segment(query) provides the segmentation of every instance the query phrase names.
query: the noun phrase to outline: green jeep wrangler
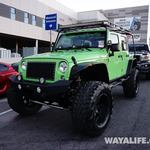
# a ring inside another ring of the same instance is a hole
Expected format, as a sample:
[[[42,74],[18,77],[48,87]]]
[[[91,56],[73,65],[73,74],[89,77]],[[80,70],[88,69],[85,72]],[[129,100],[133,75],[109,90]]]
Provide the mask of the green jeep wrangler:
[[[97,136],[103,133],[107,126],[112,114],[113,106],[113,102],[111,88],[112,88],[118,85],[122,85],[125,96],[130,97],[134,97],[137,95],[139,87],[138,70],[135,69],[136,63],[136,59],[132,57],[134,56],[129,54],[127,39],[126,34],[131,34],[129,31],[108,21],[100,21],[94,22],[62,26],[59,27],[60,32],[59,32],[54,46],[52,52],[31,56],[22,59],[19,64],[12,64],[13,68],[19,72],[19,76],[12,75],[9,79],[10,85],[8,93],[8,103],[13,110],[23,115],[30,115],[35,113],[41,109],[42,105],[46,105],[54,108],[71,110],[72,120],[73,122],[78,129],[89,136]]]

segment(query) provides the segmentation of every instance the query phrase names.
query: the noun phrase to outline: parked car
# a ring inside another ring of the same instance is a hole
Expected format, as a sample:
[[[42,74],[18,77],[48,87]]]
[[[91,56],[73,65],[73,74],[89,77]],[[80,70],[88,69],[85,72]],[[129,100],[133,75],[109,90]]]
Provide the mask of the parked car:
[[[9,86],[9,84],[8,77],[12,75],[16,75],[17,77],[18,73],[10,66],[12,65],[0,62],[0,95],[6,94],[8,90]]]
[[[137,59],[137,64],[136,69],[138,69],[141,74],[145,74],[145,78],[149,80],[150,80],[150,53],[149,48],[147,44],[135,44],[136,51],[136,55],[135,56]],[[134,52],[134,48],[133,44],[129,44],[129,50],[130,54],[133,54]]]

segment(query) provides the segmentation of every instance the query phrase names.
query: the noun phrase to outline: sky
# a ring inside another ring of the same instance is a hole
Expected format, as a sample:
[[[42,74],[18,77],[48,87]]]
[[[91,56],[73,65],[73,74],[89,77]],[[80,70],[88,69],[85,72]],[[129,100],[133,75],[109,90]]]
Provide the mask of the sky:
[[[104,9],[102,10],[112,9],[121,8],[130,7],[146,5],[150,5],[150,0],[56,0],[59,2],[73,10],[77,12],[93,10]]]

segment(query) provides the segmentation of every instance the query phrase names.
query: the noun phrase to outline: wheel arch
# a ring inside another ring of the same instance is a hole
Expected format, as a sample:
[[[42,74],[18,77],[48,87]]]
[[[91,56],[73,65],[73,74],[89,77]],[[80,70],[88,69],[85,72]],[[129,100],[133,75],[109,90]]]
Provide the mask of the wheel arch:
[[[85,63],[81,63],[73,66],[71,70],[70,77],[71,78],[72,78],[78,74],[80,74],[81,79],[86,80],[84,81],[89,81],[93,80],[98,81],[102,81],[108,83],[109,83],[109,79],[107,67],[105,63],[99,63],[91,62],[87,62]]]
[[[133,58],[129,60],[127,69],[126,74],[126,75],[130,75],[131,72],[133,68],[135,68],[137,65],[137,59],[135,58]]]

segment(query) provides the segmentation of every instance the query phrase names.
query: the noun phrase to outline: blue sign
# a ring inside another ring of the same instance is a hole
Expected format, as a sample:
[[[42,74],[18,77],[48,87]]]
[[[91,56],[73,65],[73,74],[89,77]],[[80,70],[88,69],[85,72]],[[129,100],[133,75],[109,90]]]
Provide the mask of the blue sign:
[[[45,30],[56,30],[57,28],[57,14],[49,14],[51,15],[46,15],[45,18]]]

